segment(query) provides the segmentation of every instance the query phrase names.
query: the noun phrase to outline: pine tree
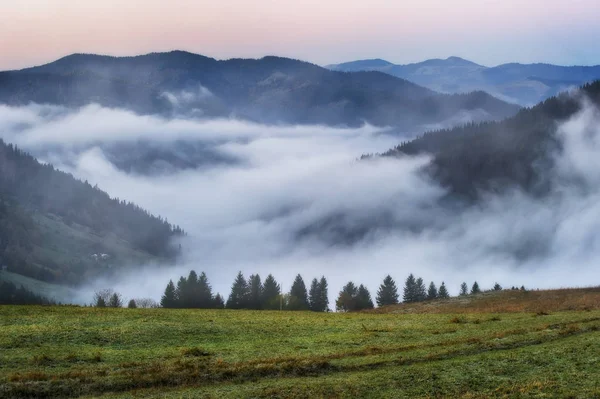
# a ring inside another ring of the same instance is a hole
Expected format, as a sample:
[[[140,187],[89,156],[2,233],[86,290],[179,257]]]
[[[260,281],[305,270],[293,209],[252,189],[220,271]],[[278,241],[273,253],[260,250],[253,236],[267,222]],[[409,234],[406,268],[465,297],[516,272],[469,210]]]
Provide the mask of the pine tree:
[[[311,286],[309,292],[309,300],[310,310],[315,311],[321,311],[320,308],[320,298],[321,300],[320,286],[319,282],[316,277],[311,281]]]
[[[471,289],[471,294],[477,294],[481,293],[480,287],[479,286],[477,282],[475,281]]]
[[[206,309],[214,307],[214,300],[212,292],[212,288],[209,283],[206,275],[203,271],[198,278],[197,285],[197,301],[198,307]]]
[[[173,308],[177,307],[177,303],[176,290],[175,286],[172,280],[170,280],[161,299],[161,301],[160,305],[164,308]]]
[[[230,295],[227,301],[226,307],[232,309],[244,309],[248,307],[248,300],[249,294],[248,285],[241,271],[240,271],[237,276],[232,286]]]
[[[438,298],[438,291],[434,283],[435,282],[430,282],[429,289],[428,287],[427,299],[429,300],[433,300]]]
[[[463,282],[461,285],[460,292],[459,296],[467,296],[468,294],[468,287],[466,282]]]
[[[417,294],[417,286],[416,281],[413,274],[411,273],[406,280],[405,283],[404,291],[403,296],[403,302],[408,303],[416,302],[418,299]]]
[[[496,282],[493,288],[494,291],[501,291],[502,289],[502,288],[500,284]]]
[[[338,297],[336,301],[336,311],[347,312],[355,310],[356,306],[356,299],[358,292],[357,288],[351,280],[343,288],[339,293]]]
[[[263,287],[260,276],[258,274],[254,274],[249,277],[248,282],[248,292],[249,290],[248,307],[251,309],[258,310],[262,308],[263,291]]]
[[[219,293],[217,293],[214,298],[213,307],[217,309],[222,309],[225,307],[225,303],[222,297]]]
[[[323,275],[319,282],[320,289],[319,290],[320,292],[319,311],[323,312],[327,312],[329,310],[328,305],[329,305],[328,288],[328,284],[326,279]]]
[[[263,309],[276,310],[280,308],[281,297],[281,291],[280,286],[277,282],[272,274],[269,274],[264,282],[261,301]]]
[[[450,297],[444,282],[442,282],[438,292],[438,297],[441,299],[446,299]]]
[[[133,309],[137,308],[137,305],[135,300],[133,299],[131,299],[128,304],[128,308]]]
[[[308,295],[306,287],[303,279],[299,273],[295,279],[293,283],[289,294],[288,303],[288,309],[293,310],[308,310],[309,306]]]
[[[377,294],[376,301],[379,306],[383,306],[397,304],[399,296],[397,288],[395,282],[390,275],[389,275],[384,278],[383,282],[380,286]]]
[[[426,288],[424,282],[422,278],[418,278],[416,281],[416,301],[423,301],[427,299],[427,295]]]
[[[356,304],[354,310],[373,309],[374,307],[370,292],[368,290],[365,286],[361,284],[358,288],[356,299]]]
[[[190,298],[189,291],[187,284],[187,279],[182,276],[178,281],[176,291],[176,308],[185,308],[189,302]]]
[[[96,307],[103,308],[107,306],[106,303],[106,302],[103,297],[98,297],[97,299],[96,297],[95,305]]]
[[[197,273],[193,270],[191,270],[186,281],[185,286],[185,301],[182,305],[182,307],[187,308],[199,308],[200,306],[198,284],[198,278]]]
[[[121,297],[120,294],[116,293],[113,293],[107,305],[110,307],[115,308],[119,308],[123,306],[123,302]]]

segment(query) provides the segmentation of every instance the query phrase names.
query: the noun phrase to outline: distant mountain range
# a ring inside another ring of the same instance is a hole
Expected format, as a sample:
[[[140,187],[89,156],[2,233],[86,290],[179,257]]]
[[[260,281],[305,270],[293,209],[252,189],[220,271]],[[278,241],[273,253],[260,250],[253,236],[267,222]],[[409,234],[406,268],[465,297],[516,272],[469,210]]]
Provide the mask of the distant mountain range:
[[[326,66],[331,70],[348,72],[367,71],[379,71],[407,80],[436,91],[444,93],[461,93],[481,90],[501,99],[525,106],[531,106],[571,87],[575,87],[600,78],[600,66],[560,66],[548,64],[526,64],[510,63],[492,67],[486,67],[458,57],[452,57],[445,59],[433,59],[406,65],[397,65],[381,59],[361,60]]]
[[[405,80],[376,71],[347,73],[334,71],[301,61],[276,57],[267,57],[260,59],[234,59],[223,61],[181,51],[131,57],[116,57],[76,54],[42,66],[15,71],[0,72],[0,104],[23,105],[33,102],[77,106],[96,103],[109,107],[124,107],[140,113],[180,114],[209,117],[233,117],[264,123],[307,124],[321,124],[341,126],[356,126],[367,123],[379,126],[391,126],[402,130],[415,129],[429,125],[450,125],[470,120],[495,120],[514,115],[519,108],[480,91],[462,95],[443,95]]]

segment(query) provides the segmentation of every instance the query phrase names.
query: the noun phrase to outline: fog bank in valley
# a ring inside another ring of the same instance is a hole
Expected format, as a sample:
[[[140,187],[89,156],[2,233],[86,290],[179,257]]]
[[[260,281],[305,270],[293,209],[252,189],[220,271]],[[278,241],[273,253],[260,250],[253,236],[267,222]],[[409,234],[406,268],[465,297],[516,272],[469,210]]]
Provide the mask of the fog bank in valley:
[[[209,120],[140,116],[127,111],[90,106],[76,110],[38,105],[18,108],[0,107],[0,137],[19,146],[45,161],[116,196],[133,202],[182,226],[189,234],[182,242],[183,254],[178,266],[130,265],[117,281],[93,281],[77,300],[89,301],[93,289],[110,286],[128,297],[160,297],[167,282],[193,270],[206,271],[215,291],[227,296],[238,269],[247,275],[258,272],[263,278],[271,272],[287,291],[296,273],[301,273],[307,282],[320,275],[328,277],[331,301],[347,280],[366,284],[374,296],[381,280],[390,273],[400,287],[410,272],[439,285],[443,280],[454,295],[462,281],[477,281],[485,289],[496,283],[539,288],[598,284],[596,265],[600,255],[600,122],[599,111],[590,106],[571,120],[556,128],[564,149],[555,155],[555,169],[546,171],[557,184],[549,197],[535,199],[517,190],[501,195],[489,196],[477,206],[455,209],[440,205],[446,191],[423,173],[428,157],[356,160],[362,154],[384,151],[398,143],[399,139],[372,125],[354,129],[313,126],[265,126],[231,119]],[[160,160],[156,173],[139,173],[118,168],[119,158],[129,156],[122,148],[142,143],[173,151],[193,144],[227,162],[205,162],[194,168],[159,167],[169,161]]]

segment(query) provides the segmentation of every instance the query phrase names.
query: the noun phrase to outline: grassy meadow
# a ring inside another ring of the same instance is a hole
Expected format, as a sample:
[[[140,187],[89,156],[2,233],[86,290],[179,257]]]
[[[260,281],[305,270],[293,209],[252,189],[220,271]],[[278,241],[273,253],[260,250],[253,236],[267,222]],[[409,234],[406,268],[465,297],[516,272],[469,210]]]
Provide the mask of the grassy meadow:
[[[535,312],[516,310],[514,295],[527,295],[509,291],[469,298],[470,309],[460,297],[436,306],[435,311],[415,312],[414,306],[404,305],[366,313],[327,313],[259,311],[151,309],[107,309],[72,307],[0,306],[0,398],[53,397],[161,398],[322,397],[452,397],[475,398],[500,397],[600,397],[600,310],[595,305],[600,297],[598,290],[587,292],[586,303],[573,299],[581,308],[563,309],[565,301],[556,301],[556,295],[580,298],[584,291],[550,291],[535,300],[546,308]],[[502,302],[513,304],[502,311]],[[485,305],[496,311],[485,313]]]

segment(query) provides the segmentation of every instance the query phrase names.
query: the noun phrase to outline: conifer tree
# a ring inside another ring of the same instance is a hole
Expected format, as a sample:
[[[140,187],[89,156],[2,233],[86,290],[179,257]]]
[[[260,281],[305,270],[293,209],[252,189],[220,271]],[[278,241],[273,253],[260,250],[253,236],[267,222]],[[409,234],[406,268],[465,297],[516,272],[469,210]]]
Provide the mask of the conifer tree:
[[[198,278],[197,273],[193,270],[191,270],[185,283],[185,302],[181,304],[183,308],[199,308],[200,306],[199,300],[198,283]]]
[[[397,288],[395,282],[389,274],[384,279],[378,290],[376,300],[378,306],[383,306],[397,304],[399,296]]]
[[[161,299],[161,301],[160,305],[164,308],[173,308],[177,307],[177,303],[176,290],[175,286],[172,280],[170,280]]]
[[[281,297],[281,291],[280,286],[277,282],[272,274],[269,274],[265,280],[263,287],[261,304],[263,309],[276,310],[280,308]]]
[[[319,282],[317,278],[314,278],[311,283],[311,286],[309,292],[309,300],[310,310],[315,311],[321,311],[320,308],[321,293],[320,292],[320,286]]]
[[[329,305],[328,288],[328,284],[326,279],[323,275],[319,282],[319,286],[320,286],[319,290],[320,294],[319,308],[321,312],[326,312],[329,310],[328,305]]]
[[[115,292],[115,293],[112,294],[109,301],[107,305],[110,307],[115,308],[119,308],[123,306],[123,302],[121,297],[120,294],[119,294]]]
[[[258,274],[254,274],[249,277],[248,282],[248,288],[249,294],[248,305],[249,309],[258,310],[262,308],[263,291],[263,287],[260,276]]]
[[[430,282],[429,289],[428,287],[427,299],[429,300],[433,300],[438,298],[438,291],[434,283],[435,282]]]
[[[493,288],[494,291],[501,291],[502,289],[502,288],[500,284],[496,282]]]
[[[222,297],[219,293],[217,293],[214,298],[214,303],[213,301],[214,307],[214,308],[218,309],[222,309],[225,307],[225,303]]]
[[[176,294],[176,308],[185,308],[190,301],[189,288],[188,290],[187,280],[185,277],[181,276],[177,283]]]
[[[356,306],[356,298],[358,293],[358,289],[351,280],[345,285],[339,293],[338,297],[336,301],[336,311],[347,312],[355,310]]]
[[[209,283],[206,275],[203,271],[198,278],[197,285],[197,299],[198,307],[207,309],[214,307],[214,300],[212,292],[212,288]]]
[[[355,305],[355,310],[373,309],[374,307],[370,292],[368,290],[365,286],[361,284],[358,288],[356,300]]]
[[[418,278],[416,281],[416,300],[419,301],[423,301],[427,299],[427,293],[426,288],[424,282],[422,278]]]
[[[295,279],[293,283],[289,294],[288,303],[288,309],[293,310],[308,310],[309,306],[308,295],[306,287],[303,279],[299,273]]]
[[[450,297],[444,282],[443,281],[439,288],[438,297],[441,299],[446,299]]]
[[[98,297],[97,299],[96,297],[95,305],[96,307],[103,308],[107,306],[106,302],[103,297]]]
[[[137,305],[135,300],[133,299],[131,299],[128,304],[128,308],[133,309],[137,308]]]
[[[413,274],[411,273],[406,280],[404,289],[403,298],[403,302],[408,303],[416,302],[418,300],[417,293],[417,285],[416,280]]]
[[[468,287],[466,282],[463,282],[461,285],[460,292],[459,296],[467,296],[468,294]]]
[[[471,294],[477,294],[481,293],[480,287],[479,286],[477,282],[475,281],[471,289]]]
[[[249,294],[248,285],[241,271],[240,271],[237,276],[232,286],[230,295],[227,301],[226,307],[232,309],[244,309],[248,307],[248,302]]]

